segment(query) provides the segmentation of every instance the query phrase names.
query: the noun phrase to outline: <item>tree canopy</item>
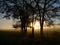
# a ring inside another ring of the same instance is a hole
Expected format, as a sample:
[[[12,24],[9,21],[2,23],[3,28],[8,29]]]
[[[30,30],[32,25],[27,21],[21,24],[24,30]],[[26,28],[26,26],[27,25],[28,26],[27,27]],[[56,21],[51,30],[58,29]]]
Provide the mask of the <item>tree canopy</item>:
[[[53,21],[53,18],[56,18],[56,17],[60,16],[60,13],[59,12],[60,12],[60,1],[59,0],[0,0],[0,13],[5,13],[6,15],[4,17],[5,17],[9,19],[11,16],[13,19],[20,19],[22,25],[22,27],[25,27],[26,26],[26,24],[29,21],[29,17],[30,19],[33,19],[34,15],[36,15],[36,17],[35,17],[37,19],[38,18],[38,20],[40,21],[40,25],[43,27],[43,22],[45,21],[46,23],[48,23],[48,25],[55,24],[53,23],[54,21]],[[39,17],[39,18],[38,18]]]

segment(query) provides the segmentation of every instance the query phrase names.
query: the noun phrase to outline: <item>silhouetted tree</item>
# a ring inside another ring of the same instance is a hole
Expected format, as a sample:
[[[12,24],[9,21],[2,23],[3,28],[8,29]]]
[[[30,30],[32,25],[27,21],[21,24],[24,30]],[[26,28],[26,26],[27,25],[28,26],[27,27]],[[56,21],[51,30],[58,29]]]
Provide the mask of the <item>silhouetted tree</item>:
[[[40,24],[41,30],[40,28],[41,32],[40,30],[41,37],[43,34],[43,29],[44,21],[46,21],[49,25],[53,24],[53,20],[50,18],[56,18],[54,17],[58,15],[57,11],[58,13],[60,10],[60,6],[56,6],[59,5],[60,3],[59,4],[60,1],[58,0],[3,0],[2,3],[0,10],[0,12],[5,13],[6,13],[6,16],[4,16],[8,18],[9,17],[13,17],[13,19],[20,19],[21,23],[22,33],[24,29],[25,31],[27,23],[29,19],[29,16],[32,16],[32,26],[33,27],[34,15],[35,14],[39,15],[37,17],[39,16],[40,17],[39,21],[40,19]],[[32,27],[32,35],[33,33],[34,35],[34,30]],[[56,4],[57,4],[58,5],[56,5]],[[4,10],[1,10],[2,9]]]
[[[3,4],[3,8],[5,6],[5,8],[6,9],[2,8],[6,11],[2,11],[7,13],[6,14],[4,17],[8,18],[13,17],[13,19],[20,19],[21,23],[21,28],[23,33],[23,30],[26,30],[26,24],[28,20],[29,16],[27,9],[28,8],[24,5],[26,5],[26,1],[24,0],[4,0],[6,1],[2,1],[4,5]]]
[[[56,10],[56,8],[58,9],[58,7],[52,6],[57,3],[57,0],[34,0],[36,2],[36,5],[38,9],[39,15],[40,16],[40,27],[41,27],[41,30],[40,33],[41,33],[41,36],[43,34],[43,25],[44,25],[44,21],[48,21],[47,23],[49,23],[50,26],[53,22],[51,18],[53,18],[54,16],[57,16],[55,14],[56,11],[55,10]],[[54,11],[53,10],[54,10]],[[52,16],[53,16],[53,17]],[[50,21],[49,21],[50,20]]]

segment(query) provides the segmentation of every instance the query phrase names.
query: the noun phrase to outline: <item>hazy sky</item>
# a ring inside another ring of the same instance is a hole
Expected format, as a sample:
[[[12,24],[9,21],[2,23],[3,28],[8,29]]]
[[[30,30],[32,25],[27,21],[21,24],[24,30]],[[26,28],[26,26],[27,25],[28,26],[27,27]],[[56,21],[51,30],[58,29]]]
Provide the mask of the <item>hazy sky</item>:
[[[11,18],[10,20],[3,18],[5,19],[1,18],[4,17],[2,16],[6,14],[4,13],[5,14],[0,13],[0,29],[12,29],[13,27],[12,28],[13,22],[13,20]],[[60,24],[60,20],[56,18],[53,18],[54,22],[54,24]]]
[[[0,19],[0,29],[11,29],[12,27],[12,23],[13,25],[12,20]]]
[[[11,29],[12,27],[13,22],[11,18],[10,20],[3,18],[5,19],[1,18],[6,14],[4,13],[5,14],[0,13],[0,29]]]
[[[0,29],[11,29],[13,24],[13,20],[11,19],[12,20],[8,20],[1,18],[7,13],[2,13],[4,14],[0,13]],[[54,22],[54,24],[60,24],[60,17],[55,17],[57,18],[52,18],[52,19]],[[7,4],[10,6],[13,6],[14,4],[8,1],[7,0]],[[56,4],[55,4],[52,6],[59,7],[60,7],[60,5]],[[0,6],[2,6],[4,4],[0,2]],[[2,7],[2,9],[3,9],[3,8]],[[0,10],[1,10],[1,9],[0,8]],[[60,12],[59,13],[60,15]]]

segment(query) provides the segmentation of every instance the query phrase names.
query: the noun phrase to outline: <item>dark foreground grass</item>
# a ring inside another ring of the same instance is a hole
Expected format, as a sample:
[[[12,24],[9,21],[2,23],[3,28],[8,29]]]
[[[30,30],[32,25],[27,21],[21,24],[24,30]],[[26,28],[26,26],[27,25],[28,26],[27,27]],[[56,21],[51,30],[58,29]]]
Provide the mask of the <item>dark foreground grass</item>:
[[[33,39],[32,35],[28,35],[27,33],[16,32],[10,31],[0,31],[0,45],[55,45],[53,44],[58,45],[60,45],[60,33],[55,31],[47,33],[45,32],[43,35],[42,42],[41,39],[37,39],[39,38],[38,36],[36,40],[35,37]]]

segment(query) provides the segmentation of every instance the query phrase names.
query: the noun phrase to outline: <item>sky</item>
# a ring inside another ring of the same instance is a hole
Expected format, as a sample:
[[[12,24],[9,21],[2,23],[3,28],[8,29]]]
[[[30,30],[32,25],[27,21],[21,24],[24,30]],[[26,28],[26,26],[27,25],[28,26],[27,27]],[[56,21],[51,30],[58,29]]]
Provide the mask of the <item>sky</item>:
[[[12,19],[8,20],[4,18],[4,20],[2,17],[7,14],[5,13],[0,13],[0,29],[12,29],[13,27],[12,28],[13,22],[13,20]],[[52,18],[52,19],[54,22],[54,24],[60,24],[60,17],[54,17],[56,18]],[[7,3],[8,5],[13,6],[14,4],[13,3],[9,3],[9,0]],[[55,7],[59,7],[60,5],[56,4],[54,4]],[[0,5],[1,7],[3,3],[1,3]],[[1,9],[0,8],[0,10],[1,10]],[[60,15],[60,12],[59,13]]]
[[[5,14],[4,12],[4,14],[0,13],[1,17],[0,15],[0,29],[13,29],[13,26],[12,25],[14,24],[12,19],[8,19],[2,18]],[[54,22],[54,24],[60,24],[60,20],[56,18],[53,18]],[[58,27],[59,27],[59,26],[58,25]]]
[[[0,29],[12,29],[13,28],[12,25],[13,25],[12,20],[0,19]]]
[[[5,14],[6,13],[1,14],[3,13],[0,13],[0,29],[12,29],[13,27],[12,28],[13,22],[13,20],[12,19],[8,19],[2,18]]]

